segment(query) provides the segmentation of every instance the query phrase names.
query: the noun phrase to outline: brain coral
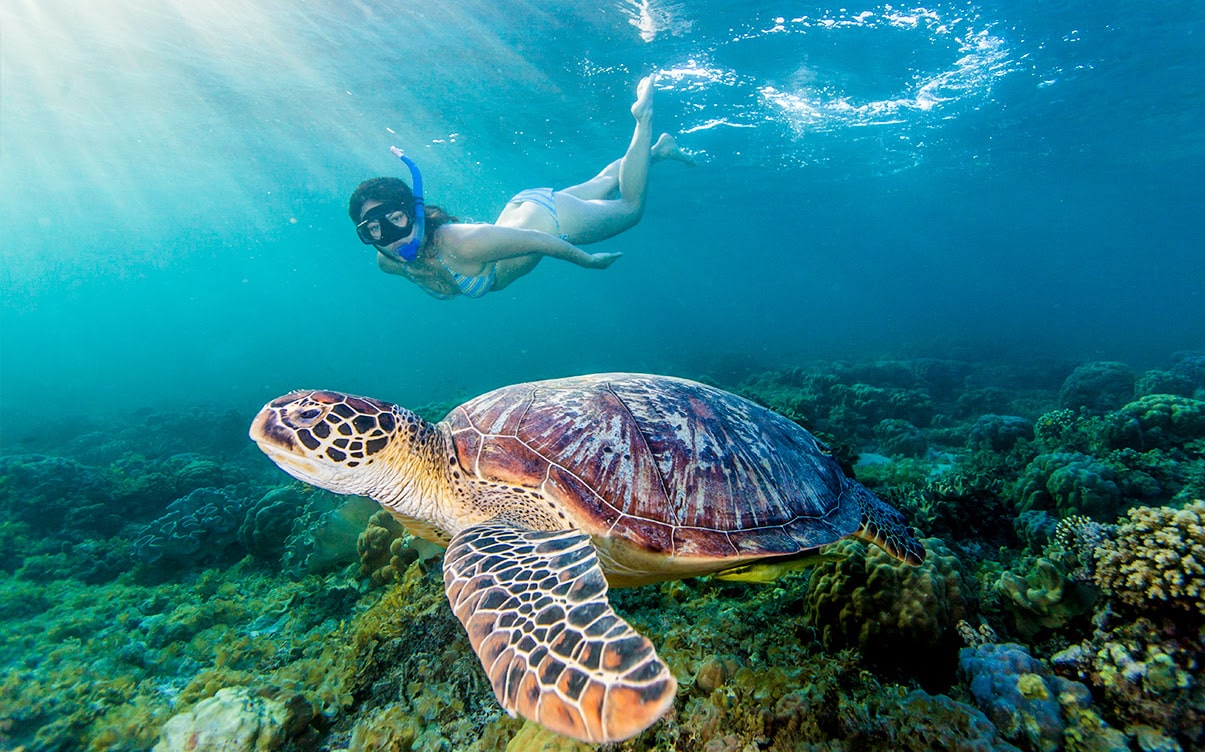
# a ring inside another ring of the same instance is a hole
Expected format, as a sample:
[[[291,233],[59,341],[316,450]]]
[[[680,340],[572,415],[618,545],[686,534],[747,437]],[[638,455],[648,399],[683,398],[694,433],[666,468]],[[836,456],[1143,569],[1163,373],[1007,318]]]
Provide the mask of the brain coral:
[[[958,640],[953,626],[965,616],[967,606],[956,557],[939,539],[930,538],[923,541],[929,555],[919,567],[902,565],[878,547],[869,547],[864,555],[858,552],[862,545],[852,540],[841,541],[828,550],[845,556],[822,562],[812,570],[805,599],[809,621],[816,628],[825,647],[830,650],[856,646],[870,660],[890,665],[908,665],[912,659],[931,661],[933,648],[949,647],[952,654]]]
[[[1097,459],[1079,452],[1056,452],[1037,456],[1030,462],[1016,486],[1016,497],[1021,511],[1040,510],[1052,511],[1059,517],[1084,515],[1103,521],[1115,519],[1120,507],[1122,494],[1112,469]]]
[[[1102,589],[1127,604],[1143,610],[1159,610],[1162,606],[1183,609],[1205,617],[1205,501],[1196,500],[1179,510],[1165,507],[1137,507],[1128,511],[1128,520],[1119,525],[1114,535],[1095,550],[1096,566],[1093,578]]]

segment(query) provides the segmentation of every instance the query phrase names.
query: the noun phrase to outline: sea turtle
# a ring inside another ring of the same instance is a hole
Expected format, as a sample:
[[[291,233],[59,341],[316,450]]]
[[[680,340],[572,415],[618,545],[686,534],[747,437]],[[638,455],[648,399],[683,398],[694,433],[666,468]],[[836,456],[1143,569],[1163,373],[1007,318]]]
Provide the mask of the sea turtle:
[[[700,383],[657,375],[611,373],[513,385],[484,394],[457,407],[435,424],[390,403],[328,391],[296,391],[269,402],[255,418],[249,434],[272,460],[294,477],[336,493],[366,495],[381,503],[415,535],[447,547],[442,567],[447,596],[505,709],[574,739],[598,743],[627,739],[654,723],[672,704],[677,682],[650,642],[612,611],[606,588],[729,572],[811,556],[818,547],[852,535],[879,545],[904,563],[919,564],[926,551],[910,533],[901,514],[845,475],[823,445],[799,425],[742,397]]]

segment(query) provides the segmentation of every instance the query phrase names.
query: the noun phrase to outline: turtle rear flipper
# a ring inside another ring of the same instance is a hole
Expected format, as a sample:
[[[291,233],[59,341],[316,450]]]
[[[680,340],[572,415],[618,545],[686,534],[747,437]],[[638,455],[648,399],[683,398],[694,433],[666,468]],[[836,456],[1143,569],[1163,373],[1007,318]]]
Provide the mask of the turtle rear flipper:
[[[632,737],[659,719],[674,701],[676,681],[649,641],[614,613],[607,599],[607,584],[589,536],[577,531],[531,531],[497,518],[465,529],[454,537],[444,557],[444,580],[448,598],[486,672],[499,702],[512,715],[521,715],[565,736],[594,743],[618,741]]]

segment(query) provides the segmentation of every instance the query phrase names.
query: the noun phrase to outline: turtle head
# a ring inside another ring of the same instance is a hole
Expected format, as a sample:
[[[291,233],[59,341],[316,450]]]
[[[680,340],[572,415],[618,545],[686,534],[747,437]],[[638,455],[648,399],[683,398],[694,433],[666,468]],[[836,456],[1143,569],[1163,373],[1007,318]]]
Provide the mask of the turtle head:
[[[341,494],[370,495],[379,482],[383,469],[377,461],[393,454],[389,450],[404,432],[414,433],[422,422],[418,416],[397,406],[377,400],[329,391],[299,390],[277,398],[264,406],[251,424],[250,436],[264,453],[286,472],[304,482]]]

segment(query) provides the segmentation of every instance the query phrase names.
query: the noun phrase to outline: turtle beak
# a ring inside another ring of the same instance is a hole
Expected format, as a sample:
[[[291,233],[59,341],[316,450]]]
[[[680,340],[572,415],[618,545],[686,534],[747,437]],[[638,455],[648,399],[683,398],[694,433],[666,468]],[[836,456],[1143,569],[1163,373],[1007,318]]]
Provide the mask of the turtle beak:
[[[329,485],[329,480],[322,471],[325,465],[307,456],[304,447],[297,441],[295,432],[281,423],[277,412],[270,404],[259,412],[251,425],[249,432],[250,437],[271,461],[288,474],[304,482],[324,488]]]
[[[296,453],[298,449],[295,432],[284,425],[280,422],[278,411],[270,403],[259,411],[252,423],[249,430],[249,436],[259,447],[264,452],[275,459],[276,454],[281,452]]]

